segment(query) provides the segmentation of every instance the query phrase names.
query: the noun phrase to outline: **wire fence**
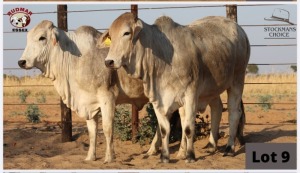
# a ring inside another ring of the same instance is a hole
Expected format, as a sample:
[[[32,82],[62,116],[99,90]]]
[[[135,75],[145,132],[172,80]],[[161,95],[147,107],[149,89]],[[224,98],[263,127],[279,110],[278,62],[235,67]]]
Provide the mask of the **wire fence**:
[[[197,5],[195,6],[174,6],[164,7],[138,8],[138,10],[151,10],[172,9],[178,9],[201,8],[223,8],[229,5]],[[121,11],[129,11],[131,8],[119,8],[117,9],[110,9],[88,10],[79,10],[67,11],[67,13],[87,13],[98,12]],[[275,82],[257,82],[245,83],[245,85],[297,85],[297,82],[279,82],[273,81]],[[254,44],[250,47],[284,47],[297,46],[297,44]],[[297,63],[266,63],[262,64],[256,63],[252,63],[248,65],[276,66],[281,66],[285,65],[292,66],[297,66]],[[6,88],[27,87],[53,87],[53,85],[5,85],[2,87]],[[260,103],[256,102],[247,102],[243,104],[247,104],[251,105],[258,104],[256,105],[264,104],[268,104],[295,105],[298,103],[292,102],[288,103],[284,102]],[[290,24],[271,24],[267,25],[240,25],[243,27],[254,27],[275,26],[291,26]],[[37,15],[55,14],[59,13],[56,11],[50,11],[46,12],[43,12],[31,13]],[[269,6],[270,4],[239,4],[236,6]],[[2,51],[20,51],[24,50],[24,48],[6,48]],[[61,105],[58,103],[39,103],[36,105],[50,106]],[[31,104],[8,103],[4,103],[4,105],[8,106],[27,105]],[[19,68],[5,68],[2,70],[24,70]],[[4,31],[4,34],[14,34],[20,32]],[[100,28],[99,31],[103,31],[109,28]],[[73,31],[76,29],[69,29],[69,31]],[[281,5],[279,4],[271,4],[273,5]],[[292,26],[298,26],[296,24]],[[6,13],[2,15],[7,15]],[[226,102],[222,104],[227,104]]]
[[[211,7],[209,8],[221,7],[225,7],[229,5],[194,5],[192,6],[178,6],[160,7],[156,7],[146,8],[148,7],[141,8],[139,7],[138,9],[139,11],[144,10],[151,10],[168,9],[178,9],[195,8],[206,8]],[[127,11],[131,9],[127,8],[116,8],[114,9],[107,9],[89,10],[70,10],[66,12],[68,13],[78,13],[95,12],[101,12],[118,11]],[[235,4],[233,5],[240,6],[270,6],[270,4]],[[47,12],[34,12],[31,14],[56,14],[61,13],[57,11],[49,11]],[[279,4],[271,4],[274,5],[281,5]],[[9,15],[6,13],[2,14],[5,15]],[[65,12],[61,12],[63,13],[65,13]]]

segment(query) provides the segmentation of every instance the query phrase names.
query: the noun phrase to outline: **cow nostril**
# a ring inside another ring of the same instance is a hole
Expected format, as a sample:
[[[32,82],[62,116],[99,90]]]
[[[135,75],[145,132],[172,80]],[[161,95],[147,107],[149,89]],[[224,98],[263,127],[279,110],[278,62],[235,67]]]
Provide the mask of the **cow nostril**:
[[[106,66],[109,67],[113,67],[114,65],[114,61],[112,60],[106,60],[105,63]]]
[[[26,60],[20,60],[19,59],[18,64],[21,68],[25,68],[26,64]]]

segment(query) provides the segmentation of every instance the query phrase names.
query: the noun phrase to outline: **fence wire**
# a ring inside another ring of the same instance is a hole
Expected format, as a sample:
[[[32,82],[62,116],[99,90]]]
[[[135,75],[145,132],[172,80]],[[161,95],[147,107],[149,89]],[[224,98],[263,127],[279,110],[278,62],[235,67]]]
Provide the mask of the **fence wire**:
[[[281,4],[231,4],[227,5],[203,5],[185,6],[178,6],[160,7],[152,7],[146,8],[148,7],[138,8],[139,12],[141,10],[152,10],[171,9],[177,9],[196,8],[207,8],[224,7],[232,5],[241,6],[258,6],[283,5]],[[53,11],[43,12],[34,12],[31,14],[39,14],[37,15],[49,14],[68,13],[78,13],[95,12],[99,12],[118,11],[128,11],[131,9],[129,8],[120,8],[116,9],[108,9],[90,10],[71,10],[64,12]],[[7,13],[3,13],[4,16],[8,15]]]
[[[223,8],[229,5],[196,5],[197,6],[180,6],[182,7],[175,6],[163,7],[139,8],[138,10],[151,10],[172,9],[177,9],[200,8],[218,8],[222,7]],[[129,8],[121,8],[117,9],[110,9],[88,10],[79,10],[67,11],[67,13],[84,13],[97,12],[120,11],[128,11],[131,9]],[[295,85],[298,83],[294,82],[263,82],[257,83],[254,82],[250,83],[245,83],[245,85]],[[5,85],[4,88],[21,87],[53,87],[53,85]],[[297,44],[280,44],[272,45],[264,44],[258,45],[260,44],[256,45],[250,45],[253,47],[270,47],[293,46],[297,46]],[[254,27],[275,26],[297,26],[297,24],[293,25],[287,24],[272,24],[268,25],[241,25],[239,26],[246,27]],[[283,5],[281,4],[230,4],[230,5],[243,6],[266,6]],[[277,63],[271,64],[273,63],[267,64],[268,63],[263,64],[258,64],[252,63],[247,65],[262,65],[266,66],[273,65],[292,65],[297,66],[297,63]],[[291,105],[295,105],[298,103],[258,103],[250,102],[248,103],[244,103],[245,105],[262,104],[276,104]],[[31,13],[34,14],[40,15],[51,14],[57,14],[60,12],[54,11],[49,11],[47,12],[41,12]],[[5,51],[20,51],[25,49],[23,48],[6,48],[2,50]],[[46,106],[50,106],[61,105],[58,103],[50,103],[48,104],[35,104],[38,105]],[[10,34],[12,33],[14,34],[19,33],[26,34],[26,32],[17,32],[5,31],[2,33],[6,34]],[[11,106],[24,105],[31,105],[29,104],[16,104],[4,103],[3,105]],[[4,70],[22,70],[24,69],[18,68],[4,68]],[[103,31],[109,29],[107,28],[100,28],[96,30]],[[69,31],[75,31],[75,29],[69,29]],[[4,16],[9,14],[3,14]],[[226,104],[228,103],[224,103],[222,104]]]

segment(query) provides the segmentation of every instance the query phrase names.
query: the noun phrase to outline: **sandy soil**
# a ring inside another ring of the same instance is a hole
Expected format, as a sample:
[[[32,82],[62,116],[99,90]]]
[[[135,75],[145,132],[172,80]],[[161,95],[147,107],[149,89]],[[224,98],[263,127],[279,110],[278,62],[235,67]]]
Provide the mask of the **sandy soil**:
[[[195,141],[195,152],[197,160],[195,163],[186,164],[184,160],[180,160],[176,159],[176,155],[179,148],[179,142],[171,143],[170,146],[171,159],[169,164],[165,164],[159,163],[159,155],[147,157],[145,154],[150,145],[142,146],[138,143],[134,144],[130,141],[123,142],[119,140],[115,139],[114,144],[116,156],[115,162],[103,165],[105,149],[105,143],[104,136],[101,129],[101,123],[100,121],[97,145],[97,161],[84,161],[86,156],[89,144],[85,122],[74,114],[73,123],[73,142],[61,143],[61,134],[59,125],[59,107],[53,106],[42,108],[49,114],[42,119],[42,123],[35,124],[27,123],[23,115],[18,115],[12,116],[8,112],[17,108],[11,108],[14,106],[4,106],[4,140],[3,144],[4,152],[4,169],[88,169],[95,169],[99,170],[110,169],[173,169],[181,170],[188,169],[245,169],[245,147],[236,145],[236,157],[222,157],[223,152],[228,138],[228,130],[227,113],[223,114],[220,131],[225,132],[226,136],[219,140],[218,148],[218,152],[214,154],[208,154],[203,147],[207,144],[208,138]],[[265,112],[256,107],[249,109],[246,108],[247,123],[245,127],[245,134],[246,142],[253,143],[296,143],[296,106],[282,105],[284,106],[275,106],[270,110]]]

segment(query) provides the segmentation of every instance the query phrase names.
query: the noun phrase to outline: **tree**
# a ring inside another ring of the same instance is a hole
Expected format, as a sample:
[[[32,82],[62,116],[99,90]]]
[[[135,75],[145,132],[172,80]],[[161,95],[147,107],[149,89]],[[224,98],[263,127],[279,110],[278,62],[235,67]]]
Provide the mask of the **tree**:
[[[297,66],[295,65],[291,65],[290,68],[295,72],[297,72]]]
[[[257,65],[255,64],[250,64],[252,65],[248,65],[247,68],[247,73],[256,74],[258,74],[259,69]]]

